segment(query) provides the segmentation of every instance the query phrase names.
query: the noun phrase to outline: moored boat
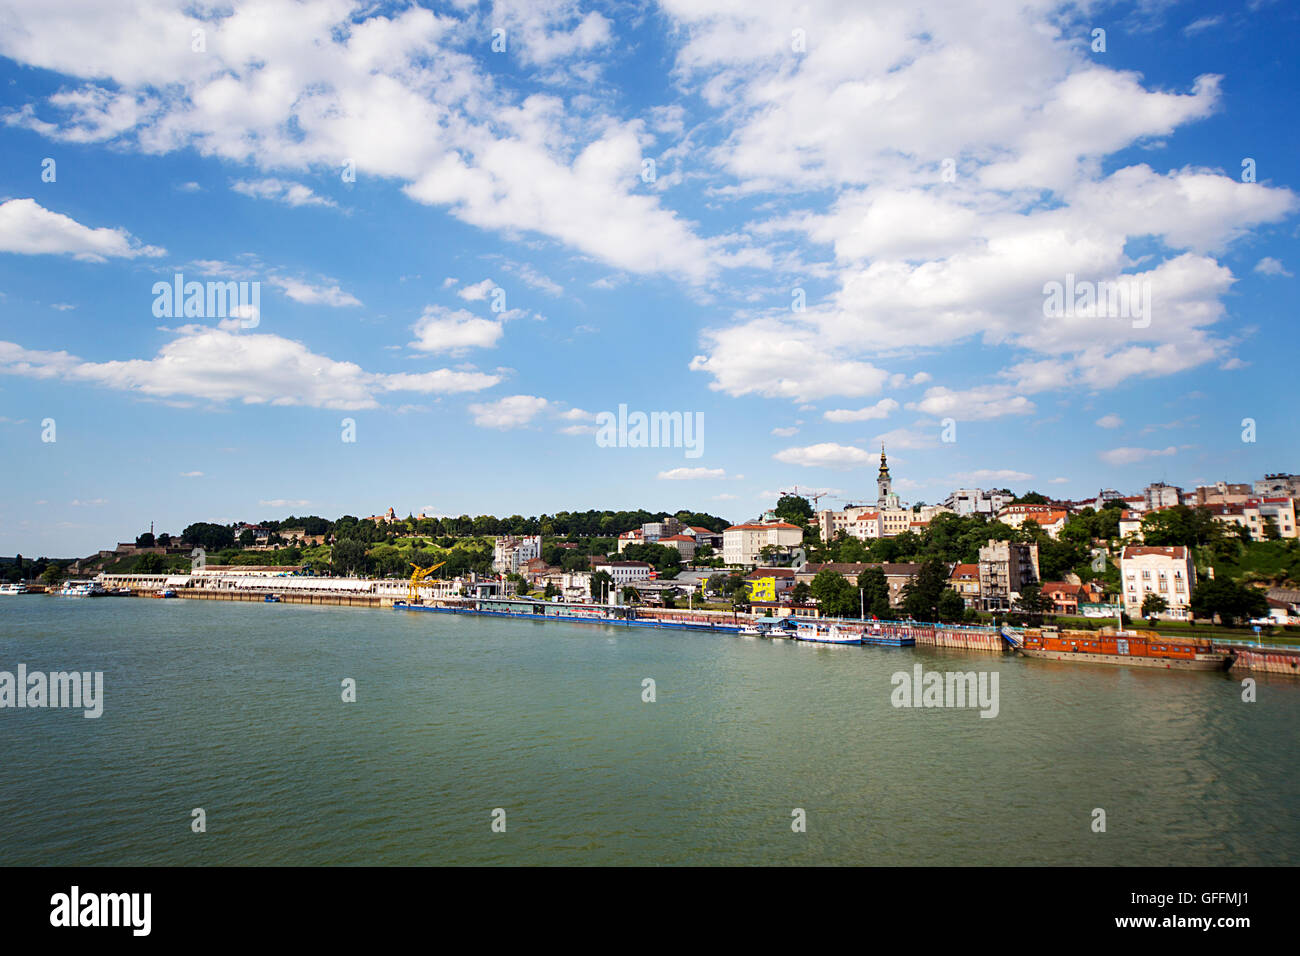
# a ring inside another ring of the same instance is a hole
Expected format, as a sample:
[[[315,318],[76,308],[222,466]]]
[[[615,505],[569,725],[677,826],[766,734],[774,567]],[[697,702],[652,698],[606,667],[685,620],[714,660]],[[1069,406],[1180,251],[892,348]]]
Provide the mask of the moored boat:
[[[107,592],[98,582],[90,581],[67,581],[57,593],[62,596],[71,597],[85,597],[104,596]]]
[[[795,633],[796,639],[803,642],[834,644],[861,644],[863,639],[861,633],[847,629],[837,624],[823,624],[812,622],[798,623]]]
[[[1209,671],[1229,669],[1235,658],[1235,652],[1216,648],[1210,642],[1200,638],[1162,635],[1153,631],[1119,631],[1113,628],[1104,628],[1098,631],[1071,630],[1061,631],[1054,627],[1026,630],[1016,650],[1025,657],[1063,661],[1153,667],[1163,669]]]
[[[22,583],[8,583],[0,586],[0,596],[15,596],[29,593],[28,587]]]

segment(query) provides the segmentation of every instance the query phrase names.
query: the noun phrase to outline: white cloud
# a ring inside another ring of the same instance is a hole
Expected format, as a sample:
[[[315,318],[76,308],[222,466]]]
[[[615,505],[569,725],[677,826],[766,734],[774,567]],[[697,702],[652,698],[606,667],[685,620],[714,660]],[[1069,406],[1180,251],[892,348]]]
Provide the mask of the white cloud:
[[[822,467],[842,469],[863,466],[879,460],[860,448],[833,443],[820,443],[808,446],[789,448],[776,453],[773,457],[780,462],[808,467]]]
[[[300,183],[273,178],[264,178],[253,180],[240,180],[233,182],[231,188],[235,191],[254,198],[267,199],[295,207],[304,206],[313,206],[336,207],[336,202],[317,194],[310,188]]]
[[[1056,477],[1049,480],[1049,484],[1064,484],[1068,483],[1070,479],[1063,477]]]
[[[0,252],[30,255],[51,254],[67,254],[84,261],[103,262],[110,258],[158,257],[166,254],[163,248],[142,244],[124,229],[107,227],[95,228],[84,226],[68,216],[50,211],[32,199],[11,199],[0,204]]]
[[[1156,449],[1133,447],[1122,447],[1104,451],[1099,454],[1100,459],[1109,465],[1123,465],[1137,463],[1153,457],[1170,456],[1175,455],[1178,449],[1174,446],[1170,446],[1163,449]]]
[[[993,385],[957,391],[944,387],[932,387],[926,391],[920,402],[908,403],[907,407],[939,417],[949,417],[962,421],[991,419],[1008,415],[1022,415],[1032,413],[1035,409],[1034,403],[1022,395],[1016,395],[1012,387]]]
[[[899,403],[892,399],[887,398],[879,401],[873,405],[856,410],[839,409],[825,411],[824,416],[825,420],[838,423],[855,422],[887,418],[889,413],[899,408]]]
[[[726,469],[718,468],[713,469],[702,467],[680,467],[659,472],[657,476],[658,480],[709,480],[726,478]]]
[[[203,477],[204,473],[201,471],[189,471],[180,473],[180,477]]]
[[[1123,419],[1114,414],[1108,414],[1096,420],[1094,425],[1106,429],[1112,429],[1120,427],[1123,423]]]
[[[776,427],[771,430],[772,435],[780,437],[790,437],[798,433],[799,428],[795,426],[787,426],[785,427]]]
[[[377,396],[391,391],[437,394],[479,391],[500,383],[501,376],[473,371],[442,369],[421,373],[370,373],[351,362],[336,361],[312,352],[300,342],[269,334],[237,333],[198,326],[187,326],[173,331],[176,335],[154,358],[90,362],[65,352],[27,350],[14,343],[0,341],[0,374],[92,385],[163,399],[201,399],[206,401],[342,409],[378,408]]]
[[[300,499],[293,499],[278,498],[274,499],[259,500],[258,506],[280,508],[298,508],[307,506],[311,504],[310,500]]]
[[[1272,257],[1262,257],[1254,268],[1254,272],[1268,276],[1280,276],[1289,278],[1294,276],[1291,272],[1287,270],[1281,261]]]
[[[472,404],[469,407],[475,426],[505,430],[522,427],[528,424],[539,414],[546,410],[550,404],[547,399],[528,395],[516,395],[503,398],[493,402]]]
[[[484,301],[493,289],[497,287],[495,282],[491,278],[487,278],[476,284],[463,287],[456,293],[459,297],[467,301]]]
[[[459,353],[471,348],[494,348],[504,332],[501,322],[484,319],[462,309],[453,311],[440,306],[432,305],[425,308],[421,318],[413,328],[417,338],[409,344],[413,348],[421,351]]]
[[[337,283],[330,285],[309,283],[305,280],[284,276],[272,276],[266,280],[272,285],[282,290],[290,299],[307,305],[325,305],[334,307],[361,306],[362,304],[355,296],[342,290]]]

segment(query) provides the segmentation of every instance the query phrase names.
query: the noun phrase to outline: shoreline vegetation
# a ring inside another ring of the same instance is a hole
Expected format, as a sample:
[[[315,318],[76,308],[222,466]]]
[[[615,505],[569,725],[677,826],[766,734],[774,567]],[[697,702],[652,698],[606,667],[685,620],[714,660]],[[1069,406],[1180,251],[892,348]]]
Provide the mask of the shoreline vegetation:
[[[684,569],[709,571],[708,587],[694,587],[694,607],[730,612],[747,604],[743,568],[724,565],[721,554],[703,545],[688,564],[673,547],[635,543],[618,552],[618,534],[643,524],[670,518],[720,534],[731,522],[708,513],[628,511],[563,512],[537,517],[396,517],[390,510],[387,516],[326,518],[299,515],[252,525],[190,524],[178,535],[143,533],[131,543],[81,559],[0,558],[0,580],[56,586],[67,578],[109,574],[189,573],[196,548],[209,565],[285,567],[307,574],[406,580],[412,565],[441,565],[439,579],[492,574],[493,542],[498,535],[540,534],[545,565],[565,571],[589,571],[593,557],[644,561],[654,566],[658,580],[671,581]],[[764,553],[762,566],[790,566],[798,549],[808,563],[860,564],[917,563],[923,570],[906,590],[904,607],[912,618],[985,624],[994,617],[1016,623],[1057,623],[1082,630],[1106,626],[1112,619],[1053,615],[1049,601],[1032,586],[1010,613],[990,614],[961,607],[938,565],[977,562],[979,548],[991,539],[1037,543],[1042,581],[1098,582],[1111,594],[1119,593],[1118,551],[1133,538],[1118,536],[1120,507],[1074,512],[1055,538],[1029,519],[1017,528],[981,515],[936,514],[924,528],[890,537],[862,540],[842,534],[823,542],[808,498],[783,494],[772,514],[803,529],[802,546]],[[1193,593],[1193,611],[1201,623],[1143,620],[1142,625],[1168,634],[1253,636],[1254,629],[1239,623],[1267,614],[1263,587],[1300,588],[1300,540],[1270,536],[1255,541],[1247,530],[1215,521],[1209,509],[1182,505],[1145,515],[1141,531],[1147,545],[1186,545],[1194,553],[1199,585]],[[874,581],[852,583],[839,578],[805,592],[831,616],[858,616],[860,587],[872,588]],[[1300,627],[1266,626],[1257,637],[1300,643]],[[877,617],[899,612],[885,603],[865,608]],[[510,578],[520,595],[534,596],[519,575]],[[1044,497],[1030,492],[1015,501],[1033,503]]]

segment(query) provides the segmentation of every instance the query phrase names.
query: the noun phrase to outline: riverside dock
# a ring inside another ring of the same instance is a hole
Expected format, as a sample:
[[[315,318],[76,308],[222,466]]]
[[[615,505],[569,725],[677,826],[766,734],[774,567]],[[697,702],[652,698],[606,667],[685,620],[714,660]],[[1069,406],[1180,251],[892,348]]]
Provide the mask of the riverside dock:
[[[211,568],[193,575],[101,575],[103,585],[108,589],[124,587],[143,597],[164,588],[173,589],[177,597],[188,599],[358,607],[552,621],[733,634],[755,620],[775,620],[751,615],[682,608],[655,608],[494,597],[464,597],[433,584],[422,588],[420,603],[408,603],[409,588],[406,581],[254,574]],[[876,630],[903,643],[1000,654],[1008,649],[1001,629],[992,625],[967,625],[926,622],[819,618],[823,622]],[[1233,651],[1236,657],[1229,671],[1276,674],[1300,677],[1300,647],[1237,641],[1214,641],[1214,648]]]

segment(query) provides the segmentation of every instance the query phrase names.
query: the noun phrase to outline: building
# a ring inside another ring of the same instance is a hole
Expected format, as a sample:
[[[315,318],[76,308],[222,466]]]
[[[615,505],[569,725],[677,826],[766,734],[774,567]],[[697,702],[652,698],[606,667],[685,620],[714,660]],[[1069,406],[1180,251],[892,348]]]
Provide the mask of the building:
[[[1068,582],[1044,582],[1041,586],[1041,594],[1052,602],[1054,613],[1058,614],[1075,615],[1079,614],[1080,605],[1088,602],[1088,594],[1082,585]]]
[[[659,521],[646,523],[641,526],[641,530],[645,543],[656,543],[661,538],[678,534],[682,529],[681,521],[674,517],[667,517]]]
[[[1128,510],[1121,511],[1118,527],[1118,535],[1123,540],[1131,537],[1133,541],[1141,542],[1142,538],[1142,514]]]
[[[1028,521],[1033,521],[1053,538],[1057,538],[1070,517],[1069,511],[1056,505],[1034,504],[1011,504],[997,512],[997,520],[1009,526],[1018,528]]]
[[[1253,487],[1253,494],[1257,497],[1288,497],[1293,498],[1300,497],[1300,475],[1277,473],[1279,474],[1266,474],[1262,480],[1255,481]]]
[[[745,576],[751,599],[758,602],[780,602],[790,594],[796,583],[796,572],[789,568],[758,568]]]
[[[959,563],[954,566],[949,579],[949,585],[962,599],[967,608],[977,609],[980,605],[979,564],[963,564]]]
[[[1280,537],[1284,539],[1292,539],[1297,538],[1295,504],[1295,499],[1291,497],[1265,497],[1253,502],[1255,515],[1254,520],[1258,527],[1257,533],[1252,526],[1252,536],[1257,540],[1268,539],[1268,525],[1270,521],[1277,530]]]
[[[889,511],[904,511],[903,505],[898,496],[892,490],[892,481],[887,462],[884,444],[882,442],[880,461],[877,480],[878,495],[877,500],[877,509],[882,512]]]
[[[1144,490],[1143,497],[1146,512],[1153,511],[1176,506],[1183,503],[1183,495],[1181,489],[1162,482],[1156,482],[1148,485]]]
[[[751,523],[728,527],[723,533],[723,557],[725,565],[756,566],[763,561],[759,551],[769,546],[790,549],[797,548],[802,542],[802,529],[795,525],[779,521],[768,523]]]
[[[620,534],[618,538],[617,551],[621,554],[629,545],[645,543],[645,538],[642,529],[638,528]]]
[[[692,560],[698,547],[696,538],[687,534],[677,534],[658,539],[657,543],[662,546],[673,547],[678,551],[683,562],[688,562]]]
[[[819,573],[825,570],[830,570],[839,574],[855,587],[860,574],[868,568],[880,568],[884,573],[889,590],[890,605],[896,607],[901,604],[904,589],[920,572],[922,565],[918,563],[897,562],[899,563],[827,563],[821,564],[811,563],[798,570],[795,576],[796,583],[806,583],[810,585]]]
[[[1131,618],[1141,617],[1143,602],[1147,594],[1154,593],[1165,599],[1169,608],[1158,617],[1174,620],[1186,620],[1190,618],[1190,603],[1195,583],[1195,567],[1190,549],[1183,546],[1167,546],[1163,547],[1130,545],[1124,548],[1120,560],[1120,568],[1124,608]]]
[[[706,545],[718,550],[723,548],[723,534],[701,527],[690,526],[684,529],[683,533],[693,535],[698,547]]]
[[[980,602],[983,610],[1009,610],[1027,585],[1036,583],[1040,580],[1038,549],[1038,544],[990,540],[988,545],[979,549],[979,559]]]
[[[614,562],[606,560],[596,564],[593,568],[594,573],[606,572],[611,577],[615,586],[620,587],[633,582],[648,580],[652,577],[653,569],[649,563],[643,562]]]
[[[494,542],[493,570],[498,574],[519,573],[521,566],[526,566],[528,562],[541,557],[541,535],[529,536],[500,536]]]
[[[394,524],[399,520],[391,506],[384,514],[370,516],[363,520],[368,520],[376,524]]]
[[[1195,490],[1193,499],[1188,501],[1198,506],[1203,506],[1219,504],[1243,504],[1253,494],[1251,484],[1232,484],[1220,481],[1211,486],[1198,486]]]
[[[1297,537],[1295,499],[1283,497],[1271,498],[1249,498],[1242,504],[1217,504],[1206,506],[1206,510],[1220,523],[1244,527],[1249,531],[1252,540],[1268,540],[1270,523],[1276,530],[1279,538],[1292,539]]]
[[[1009,493],[1001,491],[984,491],[977,489],[956,489],[942,503],[942,507],[948,511],[962,516],[978,514],[983,514],[991,517],[1012,502],[1014,496]]]

